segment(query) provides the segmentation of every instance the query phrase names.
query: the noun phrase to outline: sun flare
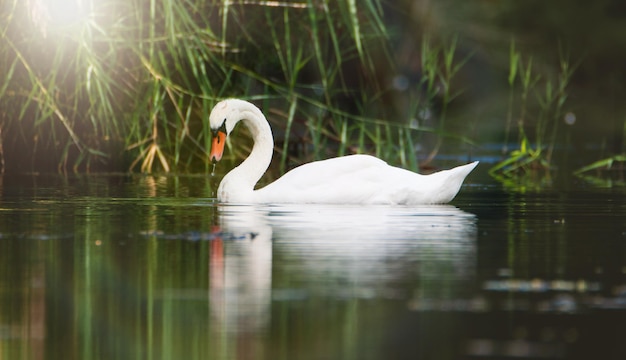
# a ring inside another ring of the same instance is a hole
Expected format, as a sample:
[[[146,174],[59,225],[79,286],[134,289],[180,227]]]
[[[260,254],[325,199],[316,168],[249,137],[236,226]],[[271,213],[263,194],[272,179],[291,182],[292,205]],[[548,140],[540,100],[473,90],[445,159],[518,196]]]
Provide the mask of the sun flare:
[[[45,37],[49,29],[62,29],[74,25],[84,23],[88,18],[90,12],[91,4],[91,0],[30,0],[27,3],[33,24],[40,30]]]

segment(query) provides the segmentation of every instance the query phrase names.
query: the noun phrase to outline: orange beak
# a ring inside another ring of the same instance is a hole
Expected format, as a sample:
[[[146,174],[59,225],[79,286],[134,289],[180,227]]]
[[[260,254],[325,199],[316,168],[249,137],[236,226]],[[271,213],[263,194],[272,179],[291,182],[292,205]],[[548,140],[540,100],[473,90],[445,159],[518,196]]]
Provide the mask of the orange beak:
[[[217,131],[214,135],[212,140],[212,144],[210,153],[209,158],[212,163],[216,163],[220,161],[223,155],[225,144],[226,137],[226,133],[222,131]]]

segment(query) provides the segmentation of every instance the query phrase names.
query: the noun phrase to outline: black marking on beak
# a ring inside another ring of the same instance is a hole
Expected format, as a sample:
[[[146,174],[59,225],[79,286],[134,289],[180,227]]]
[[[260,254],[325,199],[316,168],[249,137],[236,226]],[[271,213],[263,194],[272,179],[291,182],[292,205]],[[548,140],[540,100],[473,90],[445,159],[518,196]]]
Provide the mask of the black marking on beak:
[[[228,135],[228,134],[225,123],[226,123],[226,119],[224,119],[221,126],[217,129],[213,129],[212,132],[213,137],[217,137],[217,135],[219,132],[223,132],[224,134]]]

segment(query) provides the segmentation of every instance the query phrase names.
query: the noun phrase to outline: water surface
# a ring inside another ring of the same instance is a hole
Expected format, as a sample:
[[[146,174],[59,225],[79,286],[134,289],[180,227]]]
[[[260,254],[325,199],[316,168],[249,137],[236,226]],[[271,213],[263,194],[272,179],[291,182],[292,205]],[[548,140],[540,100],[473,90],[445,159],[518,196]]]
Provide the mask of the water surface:
[[[202,177],[107,176],[63,177],[55,176],[5,177],[0,188],[0,359],[481,359],[512,358],[625,359],[626,351],[626,193],[619,189],[596,189],[578,185],[566,191],[512,192],[492,183],[468,181],[452,204],[435,206],[238,206],[219,204],[212,198],[211,181]]]

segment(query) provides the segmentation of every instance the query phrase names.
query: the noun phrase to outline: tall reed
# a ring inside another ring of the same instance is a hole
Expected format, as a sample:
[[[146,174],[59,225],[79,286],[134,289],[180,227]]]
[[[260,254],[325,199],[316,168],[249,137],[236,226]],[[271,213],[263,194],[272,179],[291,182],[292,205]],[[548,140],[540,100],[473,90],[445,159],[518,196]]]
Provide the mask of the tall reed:
[[[8,0],[0,9],[0,71],[5,75],[0,81],[0,129],[2,135],[0,152],[7,168],[15,171],[58,170],[87,171],[91,170],[188,171],[207,169],[206,157],[211,135],[206,125],[209,111],[217,100],[231,95],[261,103],[278,130],[280,171],[285,171],[302,154],[290,154],[291,145],[300,142],[304,153],[320,157],[345,153],[371,151],[381,154],[386,138],[392,139],[392,151],[401,162],[414,163],[414,134],[422,130],[399,122],[388,125],[383,116],[385,111],[373,105],[387,89],[385,71],[394,68],[388,53],[389,34],[384,26],[381,0],[318,0],[305,0],[292,2],[176,0],[93,0],[58,2],[71,7],[64,13],[76,16],[59,22],[59,11],[42,0]],[[443,65],[438,76],[440,81],[448,81],[459,68],[453,61],[456,40],[449,48],[441,49]],[[229,152],[231,161],[245,155],[245,148]]]
[[[425,90],[425,101],[423,106],[429,107],[433,106],[436,98],[440,98],[440,105],[441,109],[438,115],[437,122],[437,142],[426,158],[424,162],[429,164],[439,152],[444,137],[446,121],[450,104],[455,98],[461,94],[461,90],[454,90],[452,82],[463,66],[469,59],[471,55],[459,60],[456,59],[458,42],[458,37],[454,36],[451,40],[448,45],[433,45],[429,36],[425,36],[422,42],[421,61],[421,65],[424,72],[422,79],[422,83]]]
[[[0,10],[3,21],[0,31],[0,68],[5,75],[0,84],[4,155],[7,161],[17,163],[16,154],[28,149],[27,163],[32,160],[31,170],[44,165],[36,160],[43,154],[55,161],[59,169],[87,169],[125,153],[129,167],[148,172],[157,167],[165,171],[190,168],[203,161],[208,133],[204,126],[209,106],[221,97],[258,95],[259,84],[265,89],[261,97],[277,99],[292,104],[289,121],[296,118],[297,98],[307,98],[326,108],[337,107],[332,95],[348,88],[337,80],[343,77],[342,62],[354,59],[366,72],[372,69],[369,57],[386,38],[380,6],[375,0],[365,0],[359,7],[354,0],[313,2],[238,2],[153,0],[61,2],[80,15],[66,24],[60,24],[55,17],[60,13],[41,0],[25,2],[10,0]],[[310,91],[317,81],[322,84],[322,101]],[[276,78],[273,63],[280,63],[283,76]],[[306,71],[309,78],[313,72],[313,81],[303,81],[300,71]],[[333,45],[326,47],[328,37]],[[118,165],[103,168],[119,169]],[[347,33],[337,29],[351,29]]]
[[[553,152],[558,139],[557,135],[568,96],[568,86],[575,68],[561,51],[559,55],[559,72],[556,77],[539,72],[534,65],[532,56],[525,61],[520,51],[515,48],[515,41],[511,40],[509,55],[509,96],[503,152],[507,152],[513,117],[517,118],[518,149],[511,151],[505,158],[490,169],[490,174],[498,179],[507,180],[517,180],[527,177],[540,170],[545,170],[545,176],[531,176],[531,178],[539,178],[543,181],[550,178],[549,170],[552,166]],[[519,95],[518,102],[518,110],[515,111],[515,94]],[[528,133],[530,128],[534,128],[532,134]]]

